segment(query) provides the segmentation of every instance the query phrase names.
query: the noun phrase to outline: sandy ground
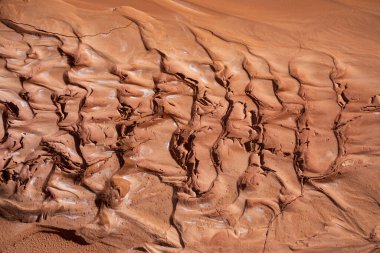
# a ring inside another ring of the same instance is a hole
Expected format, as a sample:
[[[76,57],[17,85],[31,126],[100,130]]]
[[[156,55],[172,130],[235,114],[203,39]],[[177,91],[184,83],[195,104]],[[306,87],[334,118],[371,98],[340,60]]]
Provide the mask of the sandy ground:
[[[379,168],[380,156],[380,1],[274,0],[209,1],[131,0],[86,1],[82,0],[1,0],[0,7],[0,213],[0,251],[7,252],[285,252],[380,252]]]

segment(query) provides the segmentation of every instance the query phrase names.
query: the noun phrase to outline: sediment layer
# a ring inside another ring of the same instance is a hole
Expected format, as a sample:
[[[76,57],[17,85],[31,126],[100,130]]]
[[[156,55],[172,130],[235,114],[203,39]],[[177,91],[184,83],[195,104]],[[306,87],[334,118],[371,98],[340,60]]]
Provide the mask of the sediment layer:
[[[378,252],[379,248],[379,220],[380,92],[379,79],[380,53],[379,7],[376,1],[365,3],[325,1],[293,2],[282,9],[279,4],[265,1],[220,2],[182,1],[111,1],[106,4],[101,1],[13,1],[0,1],[0,213],[5,218],[34,224],[34,231],[71,235],[84,243],[102,243],[114,250],[137,252],[343,252]]]

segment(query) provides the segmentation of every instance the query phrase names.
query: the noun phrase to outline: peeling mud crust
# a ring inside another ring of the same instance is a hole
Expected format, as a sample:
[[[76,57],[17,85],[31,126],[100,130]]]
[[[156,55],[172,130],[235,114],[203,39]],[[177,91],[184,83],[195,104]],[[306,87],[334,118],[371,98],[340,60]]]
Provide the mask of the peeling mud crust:
[[[3,0],[0,6],[0,215],[18,225],[8,233],[7,225],[0,229],[1,249],[5,252],[21,252],[37,242],[36,252],[52,252],[55,243],[63,249],[85,252],[108,252],[380,252],[380,189],[379,185],[380,139],[380,57],[379,4],[375,1],[318,1],[276,2],[251,0],[233,4],[229,1],[113,1],[30,1]],[[22,236],[9,238],[20,231]]]

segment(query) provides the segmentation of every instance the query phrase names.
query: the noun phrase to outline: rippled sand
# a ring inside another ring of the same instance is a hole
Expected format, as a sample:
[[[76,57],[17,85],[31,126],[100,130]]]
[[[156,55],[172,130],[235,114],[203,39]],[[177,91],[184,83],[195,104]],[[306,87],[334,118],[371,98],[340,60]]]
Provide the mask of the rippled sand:
[[[380,1],[326,1],[263,0],[219,1],[121,0],[95,1],[73,0],[2,0],[0,6],[0,214],[5,219],[0,222],[0,252],[307,252],[380,252]]]

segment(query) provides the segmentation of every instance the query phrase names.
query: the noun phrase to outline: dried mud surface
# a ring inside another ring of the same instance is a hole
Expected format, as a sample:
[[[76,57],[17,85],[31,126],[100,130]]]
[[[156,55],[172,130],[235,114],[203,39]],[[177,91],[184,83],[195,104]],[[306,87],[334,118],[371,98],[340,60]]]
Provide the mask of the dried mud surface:
[[[0,212],[2,218],[0,232],[0,252],[308,252],[380,252],[380,71],[380,5],[378,1],[226,1],[161,1],[3,0],[0,4]]]

